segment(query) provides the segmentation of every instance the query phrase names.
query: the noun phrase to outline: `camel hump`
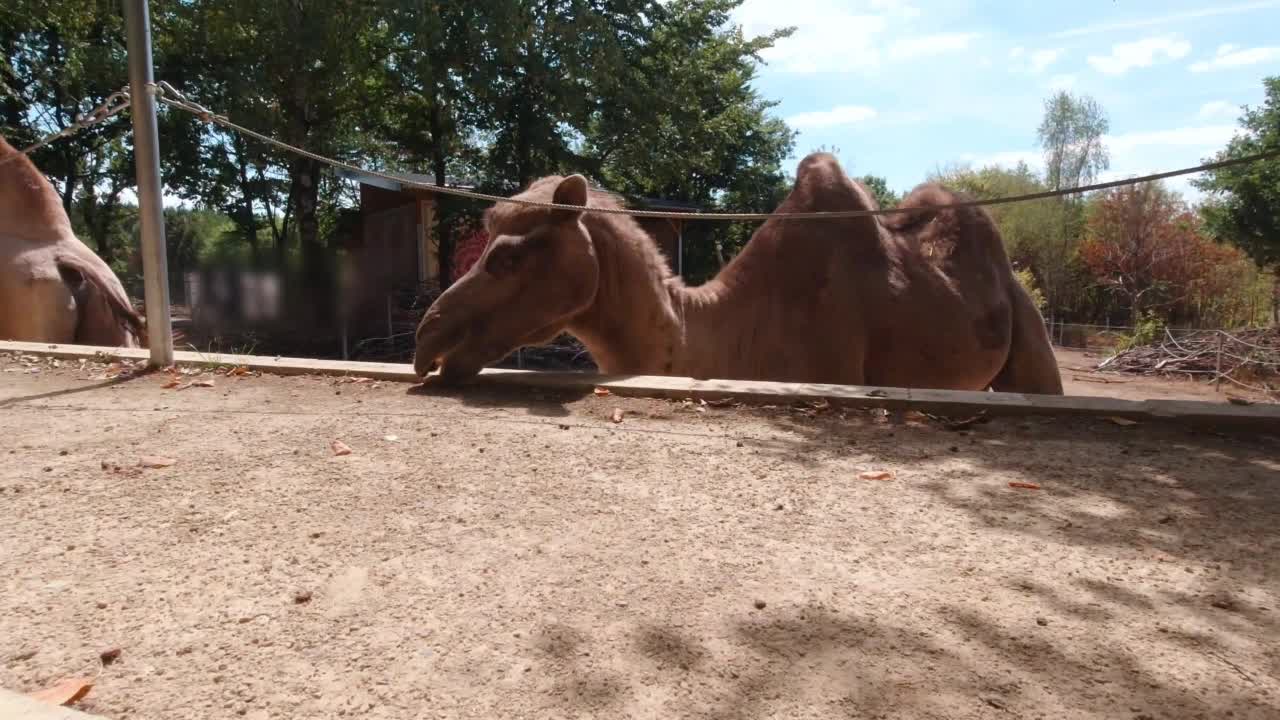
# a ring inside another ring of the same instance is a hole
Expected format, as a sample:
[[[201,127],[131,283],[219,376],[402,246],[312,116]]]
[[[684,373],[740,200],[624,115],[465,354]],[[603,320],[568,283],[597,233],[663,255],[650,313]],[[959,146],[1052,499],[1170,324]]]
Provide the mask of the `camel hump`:
[[[902,231],[913,229],[935,218],[940,211],[955,212],[957,210],[946,210],[945,206],[969,201],[970,198],[936,183],[926,183],[916,187],[899,203],[898,208],[913,210],[909,212],[892,213],[881,217],[882,225],[891,230]],[[961,208],[958,212],[981,212],[980,208]]]
[[[793,212],[875,209],[875,204],[868,193],[861,190],[845,173],[835,156],[826,152],[815,152],[804,157],[798,165],[795,187],[785,203],[788,207],[778,209]]]

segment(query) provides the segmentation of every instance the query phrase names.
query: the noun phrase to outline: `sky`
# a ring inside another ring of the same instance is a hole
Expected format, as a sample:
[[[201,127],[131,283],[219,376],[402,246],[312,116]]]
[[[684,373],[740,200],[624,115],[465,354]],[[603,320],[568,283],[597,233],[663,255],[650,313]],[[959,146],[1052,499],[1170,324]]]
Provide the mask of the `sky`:
[[[833,148],[849,175],[883,175],[895,191],[907,191],[935,171],[958,165],[1013,164],[1022,159],[1036,169],[1043,167],[1035,138],[1045,99],[1059,89],[1092,96],[1106,111],[1111,125],[1106,140],[1112,164],[1099,181],[1193,166],[1218,151],[1235,133],[1241,106],[1261,105],[1263,77],[1280,74],[1280,0],[1244,0],[1139,2],[1135,0],[1075,0],[1071,2],[1011,2],[983,0],[746,0],[733,17],[747,35],[761,35],[779,27],[796,26],[796,33],[764,52],[757,86],[763,96],[780,103],[773,111],[800,132],[788,172],[802,156],[820,147]],[[1199,196],[1184,176],[1167,182],[1194,202]]]

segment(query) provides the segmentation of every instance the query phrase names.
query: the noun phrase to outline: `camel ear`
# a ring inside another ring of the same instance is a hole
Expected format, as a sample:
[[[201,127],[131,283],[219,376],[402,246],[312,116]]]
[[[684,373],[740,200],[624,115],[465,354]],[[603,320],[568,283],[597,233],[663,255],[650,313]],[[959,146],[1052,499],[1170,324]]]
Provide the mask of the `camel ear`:
[[[574,174],[563,179],[556,188],[552,201],[558,204],[570,205],[585,207],[588,199],[588,186],[585,177],[579,174]]]

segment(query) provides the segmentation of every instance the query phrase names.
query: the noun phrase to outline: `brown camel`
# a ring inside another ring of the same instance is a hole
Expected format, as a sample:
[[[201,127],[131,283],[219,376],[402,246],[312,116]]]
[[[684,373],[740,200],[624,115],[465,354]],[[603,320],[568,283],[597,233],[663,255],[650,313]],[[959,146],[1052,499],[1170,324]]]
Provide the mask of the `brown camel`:
[[[0,340],[11,340],[123,347],[136,347],[144,343],[143,320],[130,303],[122,284],[106,263],[75,236],[69,220],[53,187],[28,158],[20,155],[0,137]]]
[[[935,209],[962,199],[955,193],[928,183],[908,194],[902,204],[919,212],[824,220],[769,219],[718,276],[700,287],[688,287],[674,275],[652,241],[630,217],[498,204],[487,211],[485,221],[492,240],[481,259],[428,309],[417,331],[415,370],[423,377],[438,366],[445,382],[465,380],[516,348],[545,342],[565,330],[582,340],[604,373],[676,375],[705,379],[740,379],[1062,394],[1061,379],[1040,314],[1014,276],[996,226],[982,208]],[[876,208],[868,190],[848,178],[832,155],[817,152],[800,162],[795,187],[777,212],[837,211]],[[582,175],[538,179],[518,197],[578,206],[613,206],[605,196],[590,192]]]

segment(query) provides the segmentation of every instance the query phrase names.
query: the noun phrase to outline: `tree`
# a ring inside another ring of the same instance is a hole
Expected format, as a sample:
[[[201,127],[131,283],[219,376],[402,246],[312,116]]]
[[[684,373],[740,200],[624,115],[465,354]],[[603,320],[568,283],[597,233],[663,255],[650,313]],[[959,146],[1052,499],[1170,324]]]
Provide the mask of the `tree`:
[[[1194,182],[1197,187],[1210,195],[1202,210],[1209,231],[1215,238],[1241,247],[1258,265],[1272,269],[1275,276],[1272,307],[1273,321],[1280,321],[1280,157],[1264,161],[1213,170]],[[1272,150],[1280,150],[1280,75],[1264,79],[1265,99],[1260,107],[1246,108],[1241,118],[1241,131],[1214,159],[1225,160]]]
[[[886,179],[880,176],[872,175],[864,175],[858,179],[869,189],[881,208],[891,208],[896,207],[901,200],[900,196],[889,188]]]
[[[1090,183],[1099,172],[1109,167],[1109,155],[1102,141],[1109,127],[1109,122],[1101,106],[1090,96],[1077,97],[1066,91],[1060,91],[1045,101],[1045,112],[1038,130],[1038,138],[1045,157],[1045,184],[1052,190],[1075,188]]]
[[[1100,283],[1123,298],[1135,327],[1145,310],[1165,310],[1189,296],[1196,274],[1189,260],[1198,256],[1198,221],[1181,200],[1157,182],[1111,189],[1093,200],[1089,209],[1086,236],[1081,246],[1081,257]]]
[[[196,100],[266,134],[326,156],[378,153],[367,141],[361,125],[380,109],[381,88],[376,70],[387,51],[376,5],[335,0],[259,2],[248,0],[193,0],[165,6],[157,15],[157,48],[164,53],[166,75]],[[178,147],[188,168],[175,177],[188,183],[182,190],[190,195],[218,201],[240,222],[247,238],[256,236],[258,216],[267,220],[281,261],[294,233],[304,254],[321,246],[322,186],[332,177],[320,162],[306,157],[275,155],[234,133],[198,127],[192,118],[177,120]]]

